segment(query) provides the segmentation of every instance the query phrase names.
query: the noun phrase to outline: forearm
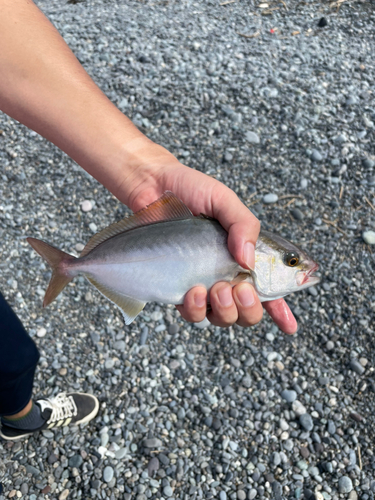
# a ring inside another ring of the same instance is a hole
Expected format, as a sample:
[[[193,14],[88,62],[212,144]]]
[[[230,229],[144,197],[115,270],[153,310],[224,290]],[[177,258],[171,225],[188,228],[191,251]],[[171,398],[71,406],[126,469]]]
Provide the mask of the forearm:
[[[154,156],[169,154],[165,150],[148,140],[107,98],[95,84],[77,60],[58,32],[41,12],[30,0],[0,0],[0,109],[54,143],[117,196],[127,203],[127,183],[134,183],[135,173],[141,158],[144,164]],[[150,175],[146,168],[136,175]]]

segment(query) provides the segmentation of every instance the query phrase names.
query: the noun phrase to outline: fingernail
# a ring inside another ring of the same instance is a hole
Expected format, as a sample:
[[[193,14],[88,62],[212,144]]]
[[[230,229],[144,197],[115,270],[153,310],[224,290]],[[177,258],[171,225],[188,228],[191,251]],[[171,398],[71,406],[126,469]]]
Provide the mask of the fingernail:
[[[218,291],[218,295],[219,301],[222,307],[228,307],[232,305],[233,301],[232,290],[229,286],[225,286]]]
[[[245,284],[237,287],[237,297],[243,307],[251,307],[255,302],[255,292],[251,285],[245,285]]]
[[[243,260],[249,269],[254,270],[255,266],[255,250],[254,245],[250,242],[246,242],[244,246]]]
[[[204,293],[196,293],[194,297],[194,302],[197,307],[201,308],[205,306],[206,306],[206,294]]]

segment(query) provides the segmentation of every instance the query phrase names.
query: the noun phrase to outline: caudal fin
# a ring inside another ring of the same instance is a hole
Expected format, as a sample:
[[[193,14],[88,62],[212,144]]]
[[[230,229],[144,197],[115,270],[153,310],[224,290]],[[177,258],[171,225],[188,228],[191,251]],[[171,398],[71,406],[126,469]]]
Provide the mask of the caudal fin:
[[[74,277],[67,275],[66,268],[63,264],[76,259],[77,258],[64,252],[50,245],[43,241],[29,237],[27,240],[34,250],[44,258],[52,268],[52,276],[43,301],[43,307],[48,306]]]

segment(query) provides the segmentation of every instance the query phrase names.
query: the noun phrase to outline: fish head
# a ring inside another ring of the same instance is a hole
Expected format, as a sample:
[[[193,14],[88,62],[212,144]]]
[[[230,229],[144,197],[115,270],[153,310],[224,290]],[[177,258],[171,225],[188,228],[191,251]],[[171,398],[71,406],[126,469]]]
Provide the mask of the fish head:
[[[262,230],[258,239],[256,246],[256,257],[255,268],[252,273],[254,284],[258,294],[263,301],[276,299],[319,283],[320,278],[314,274],[318,269],[318,264],[308,256],[306,252],[287,240],[284,239],[277,235]]]

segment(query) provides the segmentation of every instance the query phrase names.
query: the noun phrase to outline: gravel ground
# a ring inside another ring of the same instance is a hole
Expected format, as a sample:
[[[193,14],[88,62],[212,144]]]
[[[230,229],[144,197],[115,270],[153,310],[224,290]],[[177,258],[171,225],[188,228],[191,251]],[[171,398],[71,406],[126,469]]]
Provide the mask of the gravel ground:
[[[55,303],[45,310],[40,307],[50,272],[25,241],[26,236],[40,237],[73,254],[95,231],[124,216],[125,208],[59,150],[6,116],[0,115],[0,250],[1,288],[39,347],[42,355],[35,383],[36,396],[52,396],[64,389],[96,393],[102,404],[97,420],[86,426],[45,432],[20,443],[0,442],[0,479],[4,498],[47,499],[239,499],[374,499],[375,490],[374,424],[375,354],[373,335],[375,311],[374,258],[375,203],[374,4],[366,2],[271,2],[258,5],[251,0],[230,2],[181,0],[112,2],[100,0],[67,3],[53,0],[38,2],[99,86],[150,138],[166,146],[184,162],[219,179],[233,189],[261,220],[264,226],[304,246],[321,265],[322,285],[287,298],[301,325],[297,334],[287,338],[266,318],[253,329],[223,328],[185,323],[173,307],[149,304],[131,327],[125,327],[119,312],[82,279],[75,280]],[[80,204],[90,200],[92,209],[84,213]],[[323,16],[328,25],[317,27]]]

